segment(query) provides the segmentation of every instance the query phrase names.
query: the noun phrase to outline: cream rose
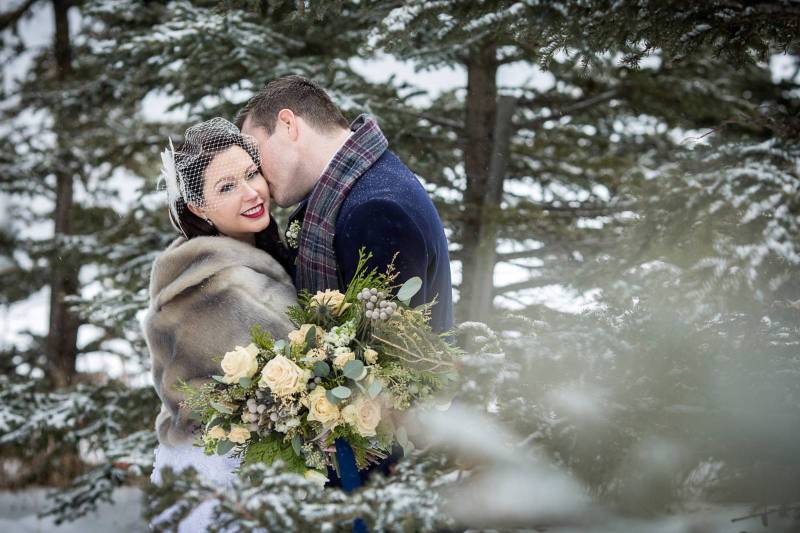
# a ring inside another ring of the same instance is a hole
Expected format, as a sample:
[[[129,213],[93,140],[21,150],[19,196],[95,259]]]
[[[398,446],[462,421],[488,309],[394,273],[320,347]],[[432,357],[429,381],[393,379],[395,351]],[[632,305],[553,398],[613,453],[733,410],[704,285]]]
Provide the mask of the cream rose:
[[[378,352],[372,349],[368,348],[364,352],[363,356],[366,363],[371,365],[376,363],[377,361]]]
[[[299,330],[294,330],[287,335],[292,346],[298,346],[302,347],[305,346],[306,338],[310,329],[315,327],[315,334],[317,345],[321,342],[324,332],[323,328],[312,324],[303,324]]]
[[[250,437],[250,432],[248,428],[244,426],[237,425],[233,425],[228,435],[228,440],[235,443],[240,444],[244,444]]]
[[[329,428],[335,426],[338,422],[340,418],[340,412],[337,406],[330,402],[326,396],[326,389],[321,386],[317,386],[306,398],[304,402],[309,411],[307,418],[310,421],[316,421],[322,423],[324,427]]]
[[[262,388],[270,388],[275,395],[283,397],[303,391],[310,376],[310,371],[302,369],[293,362],[282,355],[278,355],[269,361],[262,370],[261,377],[258,385]]]
[[[218,440],[225,439],[227,436],[226,431],[219,425],[212,428],[208,431],[206,435],[209,439]]]
[[[342,411],[342,417],[344,421],[355,428],[360,435],[367,437],[376,435],[376,428],[381,419],[381,408],[379,403],[363,397],[361,397],[353,403],[345,407]]]
[[[258,365],[257,356],[259,351],[256,345],[251,343],[249,346],[245,347],[236,346],[234,351],[226,353],[221,362],[221,367],[224,373],[223,381],[228,384],[238,383],[241,378],[250,378],[258,371]]]
[[[355,355],[349,348],[345,347],[341,347],[335,349],[334,355],[333,364],[338,367],[342,368],[347,362],[355,359]]]
[[[345,302],[345,295],[336,290],[331,291],[326,289],[324,292],[318,291],[311,299],[310,305],[313,307],[324,305],[328,307],[334,316],[340,316],[351,304]]]

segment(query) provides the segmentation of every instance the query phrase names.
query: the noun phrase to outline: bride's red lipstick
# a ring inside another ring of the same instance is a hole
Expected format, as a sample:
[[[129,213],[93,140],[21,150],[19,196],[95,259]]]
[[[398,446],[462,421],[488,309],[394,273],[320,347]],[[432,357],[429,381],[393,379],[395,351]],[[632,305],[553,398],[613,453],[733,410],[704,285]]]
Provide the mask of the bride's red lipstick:
[[[264,215],[265,211],[265,207],[263,203],[262,203],[256,211],[250,214],[246,214],[242,213],[242,216],[253,219],[259,218]]]

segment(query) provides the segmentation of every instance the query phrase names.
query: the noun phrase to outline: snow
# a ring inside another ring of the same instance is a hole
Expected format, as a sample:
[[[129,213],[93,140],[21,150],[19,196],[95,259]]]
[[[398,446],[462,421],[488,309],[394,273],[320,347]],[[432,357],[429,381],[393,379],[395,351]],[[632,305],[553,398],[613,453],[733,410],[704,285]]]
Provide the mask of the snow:
[[[775,54],[770,57],[769,63],[773,83],[779,83],[785,80],[791,80],[792,76],[798,74],[798,61],[796,57],[793,57],[787,54]]]
[[[409,99],[411,104],[423,106],[427,105],[444,92],[466,86],[466,71],[462,68],[442,68],[434,70],[418,71],[416,65],[409,61],[401,61],[387,54],[382,54],[373,59],[354,58],[350,60],[350,67],[357,73],[369,81],[380,82],[386,82],[393,75],[397,85],[405,83],[426,89],[426,93]]]
[[[27,299],[4,308],[4,312],[0,314],[0,331],[3,335],[0,339],[0,346],[14,345],[25,346],[28,337],[24,332],[29,331],[37,335],[44,335],[47,331],[47,312],[49,304],[49,288],[44,288],[39,291],[30,295]]]
[[[41,3],[33,7],[32,15],[23,19],[19,26],[19,32],[22,39],[28,47],[35,49],[49,45],[51,38],[49,32],[40,31],[41,28],[52,28],[53,14],[50,5]],[[11,93],[16,80],[23,75],[29,69],[34,51],[29,49],[23,53],[15,55],[9,62],[4,65],[4,89]]]
[[[72,522],[57,525],[50,519],[36,517],[45,505],[46,489],[32,489],[18,492],[0,491],[0,531],[12,533],[105,533],[112,531],[131,533],[146,532],[147,528],[141,517],[143,494],[139,488],[125,487],[114,491],[114,504],[101,504],[99,511]],[[698,505],[688,513],[645,520],[605,516],[596,518],[603,520],[589,528],[583,526],[547,528],[555,533],[581,533],[587,531],[594,533],[626,533],[632,531],[646,531],[654,533],[684,533],[688,531],[712,531],[716,533],[738,533],[742,531],[786,531],[782,526],[787,526],[774,514],[770,516],[770,528],[762,528],[760,516],[733,523],[731,519],[750,515],[750,508],[744,505],[721,507],[708,504]]]
[[[12,533],[37,533],[42,532],[65,533],[88,533],[116,531],[134,533],[148,531],[142,519],[142,491],[134,487],[123,487],[114,491],[114,504],[102,503],[97,513],[88,515],[72,522],[56,525],[51,518],[41,518],[36,515],[47,506],[46,497],[47,489],[37,488],[18,492],[0,491],[0,531]]]

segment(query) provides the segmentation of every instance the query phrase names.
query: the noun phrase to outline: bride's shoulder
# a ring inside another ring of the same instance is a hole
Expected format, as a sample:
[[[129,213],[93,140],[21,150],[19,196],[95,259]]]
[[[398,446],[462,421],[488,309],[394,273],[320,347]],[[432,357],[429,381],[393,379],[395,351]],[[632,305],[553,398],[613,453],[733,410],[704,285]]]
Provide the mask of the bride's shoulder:
[[[176,267],[185,268],[190,265],[200,262],[212,264],[216,261],[228,262],[233,256],[245,260],[253,256],[257,259],[262,252],[258,249],[229,237],[223,236],[200,236],[189,239],[178,237],[171,242],[169,246],[155,257],[153,266],[154,270],[158,269]]]
[[[151,273],[150,286],[151,299],[162,302],[190,287],[195,286],[225,271],[247,269],[262,277],[267,277],[280,282],[291,283],[283,269],[269,254],[255,247],[232,238],[223,236],[203,236],[190,239],[178,238],[171,243],[169,247],[156,257]]]

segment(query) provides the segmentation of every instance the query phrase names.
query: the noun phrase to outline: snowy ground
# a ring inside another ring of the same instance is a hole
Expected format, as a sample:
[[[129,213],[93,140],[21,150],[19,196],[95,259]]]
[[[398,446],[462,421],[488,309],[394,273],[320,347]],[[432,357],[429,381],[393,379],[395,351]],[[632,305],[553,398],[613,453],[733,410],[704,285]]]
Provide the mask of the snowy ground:
[[[125,487],[115,491],[114,505],[102,504],[97,513],[91,514],[76,521],[56,526],[51,518],[40,518],[36,515],[45,505],[46,489],[33,489],[17,492],[0,491],[0,530],[4,533],[37,533],[41,532],[68,533],[105,533],[109,532],[130,533],[146,532],[147,528],[141,517],[141,505],[142,493],[138,488]]]

